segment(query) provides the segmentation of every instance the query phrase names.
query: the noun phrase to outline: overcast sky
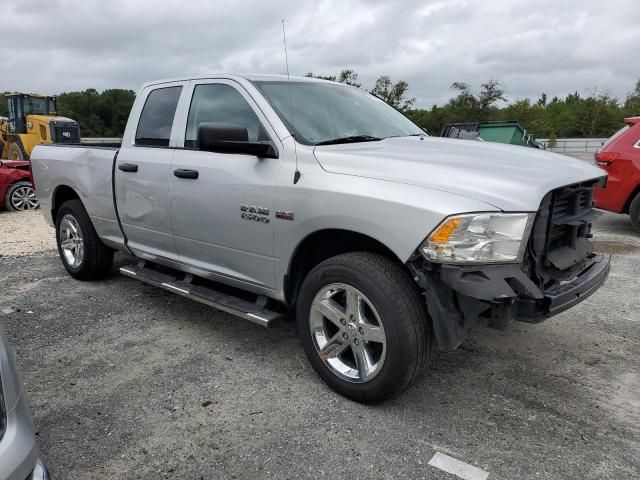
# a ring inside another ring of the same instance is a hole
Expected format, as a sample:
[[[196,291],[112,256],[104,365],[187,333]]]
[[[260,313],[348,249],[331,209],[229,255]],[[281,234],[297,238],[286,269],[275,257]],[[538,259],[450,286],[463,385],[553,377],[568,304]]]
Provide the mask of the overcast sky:
[[[432,0],[307,1],[297,0],[163,0],[0,0],[4,48],[0,49],[0,90],[30,91],[50,94],[88,88],[138,88],[144,81],[180,75],[224,72],[285,73],[281,20],[285,18],[291,75],[338,73],[344,67],[357,71],[364,86],[370,88],[381,74],[409,81],[410,93],[421,107],[444,103],[452,94],[450,84],[461,80],[477,88],[480,83],[493,77],[504,85],[511,100],[526,97],[537,99],[542,92],[560,96],[575,90],[587,94],[597,87],[623,99],[640,77],[640,2],[636,0]]]

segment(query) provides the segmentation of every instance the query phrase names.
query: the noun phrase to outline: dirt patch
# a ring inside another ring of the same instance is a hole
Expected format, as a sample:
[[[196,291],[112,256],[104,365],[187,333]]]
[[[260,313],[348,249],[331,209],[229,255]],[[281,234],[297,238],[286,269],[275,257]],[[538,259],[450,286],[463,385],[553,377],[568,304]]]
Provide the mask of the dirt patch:
[[[634,253],[640,251],[640,245],[625,242],[615,241],[595,241],[594,243],[596,251],[605,253],[623,255]]]
[[[49,251],[56,249],[55,236],[53,227],[47,224],[43,214],[39,209],[35,211],[28,211],[14,212],[0,211],[0,257],[20,256]]]

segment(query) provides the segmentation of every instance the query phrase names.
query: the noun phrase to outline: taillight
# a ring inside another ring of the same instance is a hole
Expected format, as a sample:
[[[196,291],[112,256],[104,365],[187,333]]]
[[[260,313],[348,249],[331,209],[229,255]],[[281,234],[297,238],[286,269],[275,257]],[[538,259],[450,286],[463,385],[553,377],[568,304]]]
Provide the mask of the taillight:
[[[620,157],[620,154],[616,152],[596,152],[594,156],[596,165],[603,167],[611,165],[614,161]]]

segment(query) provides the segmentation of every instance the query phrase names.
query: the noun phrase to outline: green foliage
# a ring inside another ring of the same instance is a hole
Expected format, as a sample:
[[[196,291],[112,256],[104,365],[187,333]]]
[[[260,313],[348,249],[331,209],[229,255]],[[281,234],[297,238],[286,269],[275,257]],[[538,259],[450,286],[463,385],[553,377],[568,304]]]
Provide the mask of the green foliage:
[[[342,70],[337,80],[338,82],[353,86],[359,88],[362,86],[358,81],[358,74],[353,71],[354,70],[348,69],[344,69],[346,70]]]
[[[8,106],[7,101],[5,95],[10,92],[3,92],[0,101],[0,117],[8,117]]]
[[[402,111],[415,122],[433,135],[438,135],[446,123],[502,120],[516,120],[537,137],[553,139],[567,137],[608,137],[623,125],[623,118],[640,115],[640,79],[622,104],[608,93],[595,91],[584,97],[576,92],[568,94],[565,98],[554,97],[549,100],[545,92],[534,103],[529,99],[518,99],[508,103],[503,86],[493,79],[481,84],[478,93],[474,92],[466,82],[454,82],[451,87],[455,94],[445,105],[422,109],[412,108],[416,99],[408,96],[409,86],[403,79],[394,83],[386,74],[378,78],[371,92],[396,108]],[[136,95],[132,90],[112,89],[99,92],[93,88],[82,91],[62,93],[58,97],[58,113],[79,121],[83,137],[122,137],[129,113]],[[343,69],[339,75],[329,76],[315,75],[310,72],[306,76],[329,80],[361,88],[357,73],[350,69]],[[7,103],[4,97],[0,100],[0,116],[8,116]]]
[[[629,116],[640,116],[640,79],[636,83],[635,88],[633,92],[627,96],[624,106],[625,114]]]
[[[58,114],[64,116],[72,118],[80,123],[82,137],[121,137],[124,131],[130,110],[135,99],[135,92],[130,90],[114,89],[106,90],[100,93],[93,89],[88,89],[82,92],[73,92],[63,93],[58,96]]]
[[[304,77],[309,77],[327,80],[345,84],[360,88],[361,84],[358,81],[358,74],[350,69],[343,69],[338,76],[329,76],[315,75],[311,72],[308,72]]]
[[[416,98],[409,98],[406,96],[408,89],[408,83],[405,81],[399,81],[394,84],[389,77],[385,75],[378,78],[374,87],[370,92],[398,110],[405,111],[411,108],[411,107],[415,102]]]
[[[412,109],[406,112],[411,119],[433,135],[438,135],[446,123],[486,121],[517,121],[528,131],[540,138],[554,139],[569,137],[609,137],[623,125],[623,118],[640,114],[640,80],[636,85],[634,91],[628,95],[623,104],[606,92],[602,93],[595,91],[587,96],[582,96],[577,92],[571,93],[562,99],[556,96],[549,100],[546,92],[534,103],[529,99],[519,99],[502,106],[507,100],[502,87],[498,82],[491,80],[481,85],[479,93],[473,93],[467,83],[455,82],[451,88],[458,93],[442,107],[434,106],[430,109]]]
[[[398,109],[404,111],[409,109],[415,101],[415,98],[408,98],[406,95],[409,87],[407,81],[400,81],[393,83],[390,77],[386,75],[379,77],[370,93],[377,96],[389,104]],[[343,69],[338,76],[331,76],[316,75],[311,72],[307,73],[305,76],[347,84],[361,89],[361,83],[358,82],[358,74],[350,69]]]
[[[335,82],[337,81],[337,77],[335,75],[331,76],[316,75],[312,72],[309,72],[304,75],[305,77],[321,79]]]

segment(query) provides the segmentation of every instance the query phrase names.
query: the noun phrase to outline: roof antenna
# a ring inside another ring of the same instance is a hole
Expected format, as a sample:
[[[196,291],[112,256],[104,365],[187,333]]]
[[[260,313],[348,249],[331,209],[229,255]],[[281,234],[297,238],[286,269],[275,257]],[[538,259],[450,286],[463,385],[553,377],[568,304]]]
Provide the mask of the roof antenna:
[[[287,79],[289,94],[289,99],[291,115],[291,122],[293,130],[292,136],[294,141],[294,152],[296,168],[295,167],[294,179],[293,183],[297,184],[300,178],[301,174],[298,168],[297,148],[296,147],[295,130],[294,111],[292,97],[292,93],[290,79],[288,60],[287,48],[286,44],[285,21],[286,20],[282,19],[282,24],[283,38],[285,58],[286,67]]]

